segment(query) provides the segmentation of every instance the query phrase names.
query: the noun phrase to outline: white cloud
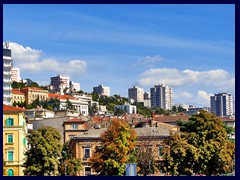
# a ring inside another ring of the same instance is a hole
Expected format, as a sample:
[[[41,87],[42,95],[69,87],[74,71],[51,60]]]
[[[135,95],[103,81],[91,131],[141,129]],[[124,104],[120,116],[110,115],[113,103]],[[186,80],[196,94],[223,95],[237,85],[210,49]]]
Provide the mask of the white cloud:
[[[142,65],[146,66],[151,67],[156,63],[161,61],[164,60],[160,55],[157,55],[153,56],[148,56],[138,59],[136,66],[137,65]]]
[[[9,47],[12,51],[12,55],[15,67],[19,67],[22,71],[34,73],[55,72],[53,73],[64,74],[69,74],[67,75],[78,73],[85,73],[87,69],[87,62],[83,60],[75,59],[76,60],[61,61],[51,58],[47,58],[43,59],[41,58],[42,52],[41,50],[36,50],[29,47],[23,47],[23,46],[13,42],[14,43],[10,42]]]
[[[190,93],[186,91],[182,92],[175,94],[173,91],[174,95],[173,94],[174,98],[179,99],[183,98],[186,99],[192,99],[193,98],[193,94]]]
[[[9,49],[13,50],[12,51],[12,55],[13,59],[17,62],[29,62],[37,60],[42,54],[42,51],[40,50],[36,50],[29,47],[23,47],[22,45],[12,42],[10,42],[9,45]]]
[[[202,90],[198,90],[198,91],[194,93],[190,93],[186,91],[182,92],[174,93],[174,95],[173,97],[176,102],[180,102],[185,103],[191,105],[196,105],[200,107],[210,107],[210,96],[214,95],[211,93],[207,93],[207,92]]]
[[[87,64],[85,61],[81,60],[73,60],[66,62],[61,62],[55,59],[45,59],[41,61],[39,61],[19,64],[19,68],[20,66],[21,70],[26,71],[37,72],[50,71],[62,74],[68,74],[81,73],[85,73],[87,69]]]
[[[235,85],[235,77],[226,71],[220,69],[205,71],[201,71],[185,70],[181,71],[177,69],[173,69],[163,68],[153,69],[153,68],[144,72],[138,76],[137,84],[141,86],[147,87],[151,87],[155,84],[166,84],[173,87],[186,86],[190,87],[199,85],[200,86],[204,86],[217,88],[219,90],[234,89]]]
[[[200,90],[197,92],[197,96],[196,101],[199,103],[203,103],[204,104],[209,103],[210,99],[210,95],[211,96],[214,94],[209,94],[206,92],[202,90]]]

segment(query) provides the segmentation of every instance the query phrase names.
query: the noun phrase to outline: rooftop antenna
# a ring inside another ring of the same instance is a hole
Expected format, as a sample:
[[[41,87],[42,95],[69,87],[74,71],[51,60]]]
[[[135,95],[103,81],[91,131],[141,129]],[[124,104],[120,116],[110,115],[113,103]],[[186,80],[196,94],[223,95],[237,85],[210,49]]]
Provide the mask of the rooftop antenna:
[[[5,42],[4,41],[4,45],[7,50],[9,47],[9,41]]]

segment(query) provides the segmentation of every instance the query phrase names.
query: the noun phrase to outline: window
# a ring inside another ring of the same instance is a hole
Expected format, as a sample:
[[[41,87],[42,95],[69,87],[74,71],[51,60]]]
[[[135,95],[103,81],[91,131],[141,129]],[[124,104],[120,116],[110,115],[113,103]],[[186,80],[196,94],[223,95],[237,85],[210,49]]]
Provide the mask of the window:
[[[7,152],[8,154],[7,153],[8,161],[13,161],[13,151],[9,151]]]
[[[13,134],[8,134],[7,137],[7,143],[13,143]]]
[[[85,176],[91,175],[91,167],[85,167]]]
[[[78,128],[78,124],[74,123],[73,125],[72,123],[72,128],[73,130],[77,130]]]
[[[23,141],[24,146],[26,146],[27,142],[26,144],[26,138],[24,136]]]
[[[159,156],[162,156],[163,154],[162,149],[163,151],[163,146],[159,146]]]
[[[90,158],[90,148],[84,148],[84,158]]]
[[[14,173],[12,169],[9,169],[8,172],[8,176],[14,176]]]
[[[6,126],[13,126],[14,124],[14,119],[9,117],[9,118],[6,119]]]

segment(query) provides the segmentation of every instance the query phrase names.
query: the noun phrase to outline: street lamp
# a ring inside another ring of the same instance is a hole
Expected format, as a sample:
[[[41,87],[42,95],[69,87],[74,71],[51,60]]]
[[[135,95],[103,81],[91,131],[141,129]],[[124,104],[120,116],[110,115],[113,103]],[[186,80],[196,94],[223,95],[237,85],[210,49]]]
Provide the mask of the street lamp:
[[[65,169],[64,173],[65,171],[65,177],[66,175],[66,171],[67,165],[65,161],[64,165],[65,167],[64,171]]]

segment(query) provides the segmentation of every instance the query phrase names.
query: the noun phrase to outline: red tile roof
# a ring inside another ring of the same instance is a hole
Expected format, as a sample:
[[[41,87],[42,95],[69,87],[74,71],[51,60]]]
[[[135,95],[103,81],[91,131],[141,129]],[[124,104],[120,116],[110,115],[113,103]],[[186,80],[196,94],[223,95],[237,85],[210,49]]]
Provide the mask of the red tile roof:
[[[44,90],[44,89],[37,87],[32,87],[28,86],[22,89],[23,90],[28,90],[26,89],[31,90]]]
[[[48,96],[48,97],[52,98],[50,97],[54,98],[59,99],[66,99],[64,100],[71,99],[76,100],[78,99],[71,96],[67,95],[53,94],[49,93]]]
[[[17,89],[13,89],[12,92],[13,94],[17,94],[24,95],[24,93]]]
[[[74,118],[75,119],[70,119],[66,121],[64,122],[66,123],[70,123],[68,122],[75,123],[83,123],[87,122],[80,119]]]
[[[178,120],[187,121],[189,120],[190,116],[156,116],[155,119],[155,121],[164,122],[174,122]]]
[[[26,109],[18,107],[14,107],[3,104],[3,111],[25,111]]]

